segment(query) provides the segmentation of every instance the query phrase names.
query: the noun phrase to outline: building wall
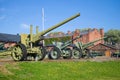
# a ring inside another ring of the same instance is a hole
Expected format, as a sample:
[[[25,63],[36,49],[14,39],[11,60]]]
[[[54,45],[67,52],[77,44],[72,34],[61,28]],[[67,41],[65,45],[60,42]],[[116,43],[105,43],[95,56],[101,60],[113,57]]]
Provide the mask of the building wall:
[[[93,29],[93,31],[89,33],[89,38],[88,39],[89,41],[88,42],[94,41],[94,40],[102,38],[104,35],[104,34],[105,33],[101,34],[101,30]],[[104,43],[103,40],[101,40],[97,42],[94,44],[103,43]]]
[[[12,47],[16,45],[16,43],[10,42],[9,43],[5,43],[4,47],[7,48]]]
[[[85,33],[87,34],[83,34],[81,38],[74,41],[73,42],[73,43],[77,42],[81,42],[85,44],[86,43],[91,42],[97,39],[99,39],[103,37],[104,37],[104,30],[103,29],[97,30],[99,29],[94,29],[92,30],[87,30],[89,31]],[[75,31],[72,38],[73,38],[73,39],[81,34],[81,32],[77,30],[75,30]],[[94,44],[103,43],[104,43],[104,40],[101,40],[97,42]]]

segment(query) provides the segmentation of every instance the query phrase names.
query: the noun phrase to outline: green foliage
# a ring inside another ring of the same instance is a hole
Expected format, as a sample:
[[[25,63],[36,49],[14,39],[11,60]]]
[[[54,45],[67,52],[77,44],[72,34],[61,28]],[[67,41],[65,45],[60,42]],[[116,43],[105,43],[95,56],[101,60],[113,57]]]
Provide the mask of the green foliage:
[[[51,44],[52,44],[53,41],[61,42],[65,42],[69,40],[71,40],[71,36],[64,36],[66,37],[61,37],[51,38],[45,39],[45,43],[46,45]]]
[[[79,32],[82,32],[87,31],[92,29],[90,28],[84,28],[79,30],[81,31]]]
[[[109,31],[105,33],[105,36],[112,37],[110,38],[105,39],[105,41],[113,43],[120,43],[120,30],[114,30],[113,29],[109,30]]]
[[[0,73],[0,80],[119,80],[120,78],[120,71],[119,67],[120,65],[120,61],[101,62],[91,62],[87,61],[87,62],[76,61],[72,61],[68,62],[69,61],[63,62],[65,61],[61,62],[46,62],[42,61],[44,62],[21,62],[14,64],[9,64],[8,63],[7,68],[11,73],[12,71],[12,75],[7,75]]]

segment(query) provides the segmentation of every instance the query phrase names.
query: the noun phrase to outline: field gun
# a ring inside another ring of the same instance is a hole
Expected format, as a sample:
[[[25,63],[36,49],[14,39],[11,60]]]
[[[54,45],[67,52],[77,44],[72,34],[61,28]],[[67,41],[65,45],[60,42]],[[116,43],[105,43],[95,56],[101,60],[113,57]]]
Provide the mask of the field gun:
[[[19,42],[14,46],[11,48],[11,52],[12,56],[15,61],[20,61],[27,60],[27,56],[30,54],[34,55],[35,59],[38,60],[43,60],[46,54],[46,50],[44,45],[43,47],[42,40],[44,39],[44,35],[53,30],[70,21],[78,17],[79,15],[80,17],[80,13],[77,14],[72,16],[73,17],[68,18],[61,22],[49,28],[48,29],[41,32],[38,32],[38,25],[36,28],[36,34],[33,34],[32,30],[33,26],[31,24],[30,27],[30,34],[21,34],[20,37],[20,42]]]
[[[60,59],[58,58],[63,57],[63,59],[70,59],[72,56],[72,48],[71,50],[72,45],[71,47],[73,41],[81,37],[82,36],[77,36],[77,37],[66,42],[51,42],[54,44],[50,45],[47,45],[47,47],[51,47],[51,49],[48,55],[48,58],[51,59]]]
[[[73,56],[77,58],[81,58],[83,55],[87,55],[87,57],[92,57],[92,56],[89,51],[90,51],[89,48],[89,47],[94,46],[94,42],[95,43],[106,38],[109,38],[107,37],[102,37],[102,38],[94,40],[94,41],[83,44],[82,42],[76,42],[73,50]]]

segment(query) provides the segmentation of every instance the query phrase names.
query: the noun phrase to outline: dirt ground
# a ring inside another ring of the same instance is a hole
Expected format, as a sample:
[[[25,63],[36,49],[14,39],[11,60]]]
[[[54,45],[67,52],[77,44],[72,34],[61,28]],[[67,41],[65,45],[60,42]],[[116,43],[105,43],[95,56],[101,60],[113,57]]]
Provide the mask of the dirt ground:
[[[97,57],[87,59],[83,58],[79,59],[63,59],[61,58],[57,60],[50,60],[46,58],[47,59],[42,60],[42,62],[63,62],[76,61],[89,61],[94,62],[92,61],[99,62],[108,61],[112,61],[119,60],[120,62],[120,58],[112,57],[101,56],[97,56]],[[0,65],[3,65],[7,63],[17,63],[10,57],[12,56],[7,56],[3,57],[0,57]],[[30,62],[32,61],[27,61]]]

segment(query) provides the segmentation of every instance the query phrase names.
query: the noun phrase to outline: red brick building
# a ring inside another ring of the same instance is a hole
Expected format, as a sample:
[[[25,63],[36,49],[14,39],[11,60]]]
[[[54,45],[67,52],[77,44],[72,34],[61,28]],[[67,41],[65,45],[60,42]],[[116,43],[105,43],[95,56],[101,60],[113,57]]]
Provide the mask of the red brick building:
[[[99,39],[103,37],[104,37],[104,30],[102,29],[99,30],[94,28],[95,29],[89,29],[81,32],[79,29],[76,29],[74,33],[73,34],[72,38],[74,39],[76,37],[80,35],[82,35],[82,37],[74,41],[73,42],[73,43],[78,42],[82,42],[83,44],[86,43],[93,41],[97,39]],[[103,45],[104,41],[105,40],[101,40],[97,42],[94,44],[102,43]]]

